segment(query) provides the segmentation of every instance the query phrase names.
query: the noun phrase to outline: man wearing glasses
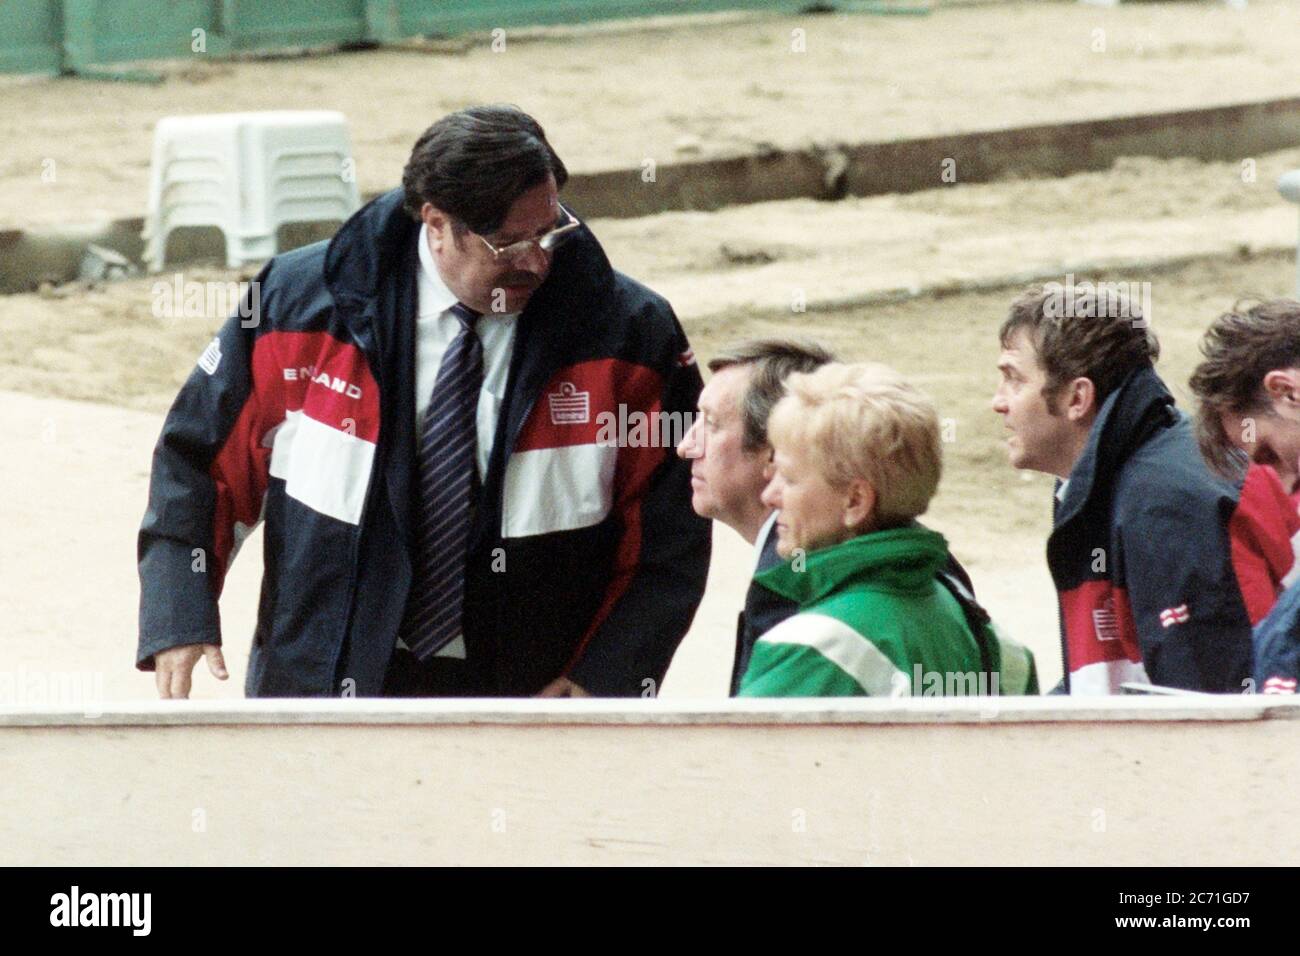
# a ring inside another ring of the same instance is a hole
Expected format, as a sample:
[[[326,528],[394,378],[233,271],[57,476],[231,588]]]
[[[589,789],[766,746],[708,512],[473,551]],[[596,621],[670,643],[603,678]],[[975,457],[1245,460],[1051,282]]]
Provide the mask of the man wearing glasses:
[[[275,257],[251,286],[252,301],[219,332],[178,396],[155,450],[149,505],[139,537],[142,602],[137,667],[154,671],[161,697],[186,697],[200,656],[217,678],[225,678],[217,604],[226,570],[244,536],[265,520],[265,578],[246,684],[248,696],[648,696],[654,694],[702,596],[709,557],[709,524],[692,513],[689,466],[655,441],[597,439],[600,416],[693,412],[702,384],[685,336],[667,301],[612,268],[594,236],[557,198],[568,174],[535,120],[515,108],[470,108],[440,119],[416,142],[400,187],[364,207],[329,241]]]

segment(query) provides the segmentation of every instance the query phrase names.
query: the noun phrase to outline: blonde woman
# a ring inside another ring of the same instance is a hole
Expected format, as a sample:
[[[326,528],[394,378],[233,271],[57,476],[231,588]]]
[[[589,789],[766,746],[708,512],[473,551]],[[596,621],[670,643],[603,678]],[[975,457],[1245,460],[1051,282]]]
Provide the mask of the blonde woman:
[[[950,694],[1038,693],[1030,652],[999,637],[990,622],[972,619],[935,575],[949,560],[944,537],[918,524],[939,484],[942,454],[938,416],[930,400],[885,365],[832,363],[808,374],[793,374],[768,423],[774,454],[774,472],[763,501],[776,511],[777,551],[787,562],[758,575],[757,583],[799,604],[800,611],[759,638],[741,684],[740,696],[894,696]]]

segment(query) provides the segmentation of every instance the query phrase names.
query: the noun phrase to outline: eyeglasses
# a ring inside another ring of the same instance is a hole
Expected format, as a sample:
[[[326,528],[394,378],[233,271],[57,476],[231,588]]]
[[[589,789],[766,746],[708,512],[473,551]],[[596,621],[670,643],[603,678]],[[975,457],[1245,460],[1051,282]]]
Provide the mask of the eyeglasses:
[[[522,240],[498,247],[482,236],[475,233],[496,259],[517,262],[527,257],[535,247],[546,253],[552,252],[582,225],[564,206],[559,205],[561,216],[556,227],[539,237]]]

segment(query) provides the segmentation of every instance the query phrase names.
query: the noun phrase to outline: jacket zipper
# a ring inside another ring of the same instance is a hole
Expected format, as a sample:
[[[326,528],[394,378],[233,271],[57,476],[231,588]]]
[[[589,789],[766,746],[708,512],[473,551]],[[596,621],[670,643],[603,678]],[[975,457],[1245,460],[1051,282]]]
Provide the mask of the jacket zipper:
[[[330,674],[330,696],[340,696],[338,669],[351,627],[356,603],[356,592],[361,546],[366,529],[367,518],[372,514],[372,502],[376,481],[376,473],[383,470],[385,448],[380,448],[377,442],[374,460],[379,467],[372,467],[352,548],[347,592],[348,604],[340,636],[336,643],[336,650],[331,663]],[[357,346],[371,363],[380,396],[386,395],[383,373],[383,361],[375,361],[358,342]],[[382,399],[379,405],[380,419],[378,425],[379,442],[383,442],[384,431],[383,404]]]

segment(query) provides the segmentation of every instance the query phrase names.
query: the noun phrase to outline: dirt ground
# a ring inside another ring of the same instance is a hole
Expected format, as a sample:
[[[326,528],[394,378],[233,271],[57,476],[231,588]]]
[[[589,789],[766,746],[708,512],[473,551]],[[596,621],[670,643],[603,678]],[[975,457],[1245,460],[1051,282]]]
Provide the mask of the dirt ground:
[[[995,277],[1074,272],[1109,266],[1129,281],[1145,280],[1145,271],[1129,263],[1171,257],[1239,258],[1253,252],[1294,248],[1298,210],[1279,197],[1273,185],[1281,172],[1300,167],[1300,148],[1257,157],[1254,179],[1243,183],[1239,164],[1141,158],[1123,159],[1111,170],[1056,179],[954,185],[904,196],[892,195],[824,203],[807,200],[755,204],[709,212],[672,212],[639,219],[594,221],[591,226],[618,267],[665,295],[685,322],[750,312],[791,312],[797,293],[814,313],[892,291],[936,288],[954,290]],[[228,282],[256,275],[255,267],[236,273],[215,268],[190,267],[91,288],[70,285],[39,294],[0,296],[0,388],[40,395],[104,402],[162,413],[227,311],[221,308],[193,318],[155,318],[155,289],[170,292],[179,282]],[[1152,319],[1161,323],[1165,303],[1157,296]]]
[[[1300,94],[1294,39],[1300,34],[1300,4],[1293,0],[1254,0],[1242,11],[1221,3],[1125,4],[1114,8],[1033,0],[1021,3],[941,8],[925,18],[855,14],[701,18],[687,28],[508,32],[504,51],[493,52],[487,35],[426,44],[421,48],[230,63],[197,57],[158,66],[166,81],[156,86],[62,78],[0,77],[0,227],[59,227],[144,213],[153,126],[164,115],[245,110],[326,108],[344,111],[352,130],[359,182],[364,192],[395,186],[411,145],[422,128],[447,111],[482,101],[511,101],[538,116],[572,170],[639,168],[645,158],[666,162],[830,142],[855,142],[1216,105]]]

